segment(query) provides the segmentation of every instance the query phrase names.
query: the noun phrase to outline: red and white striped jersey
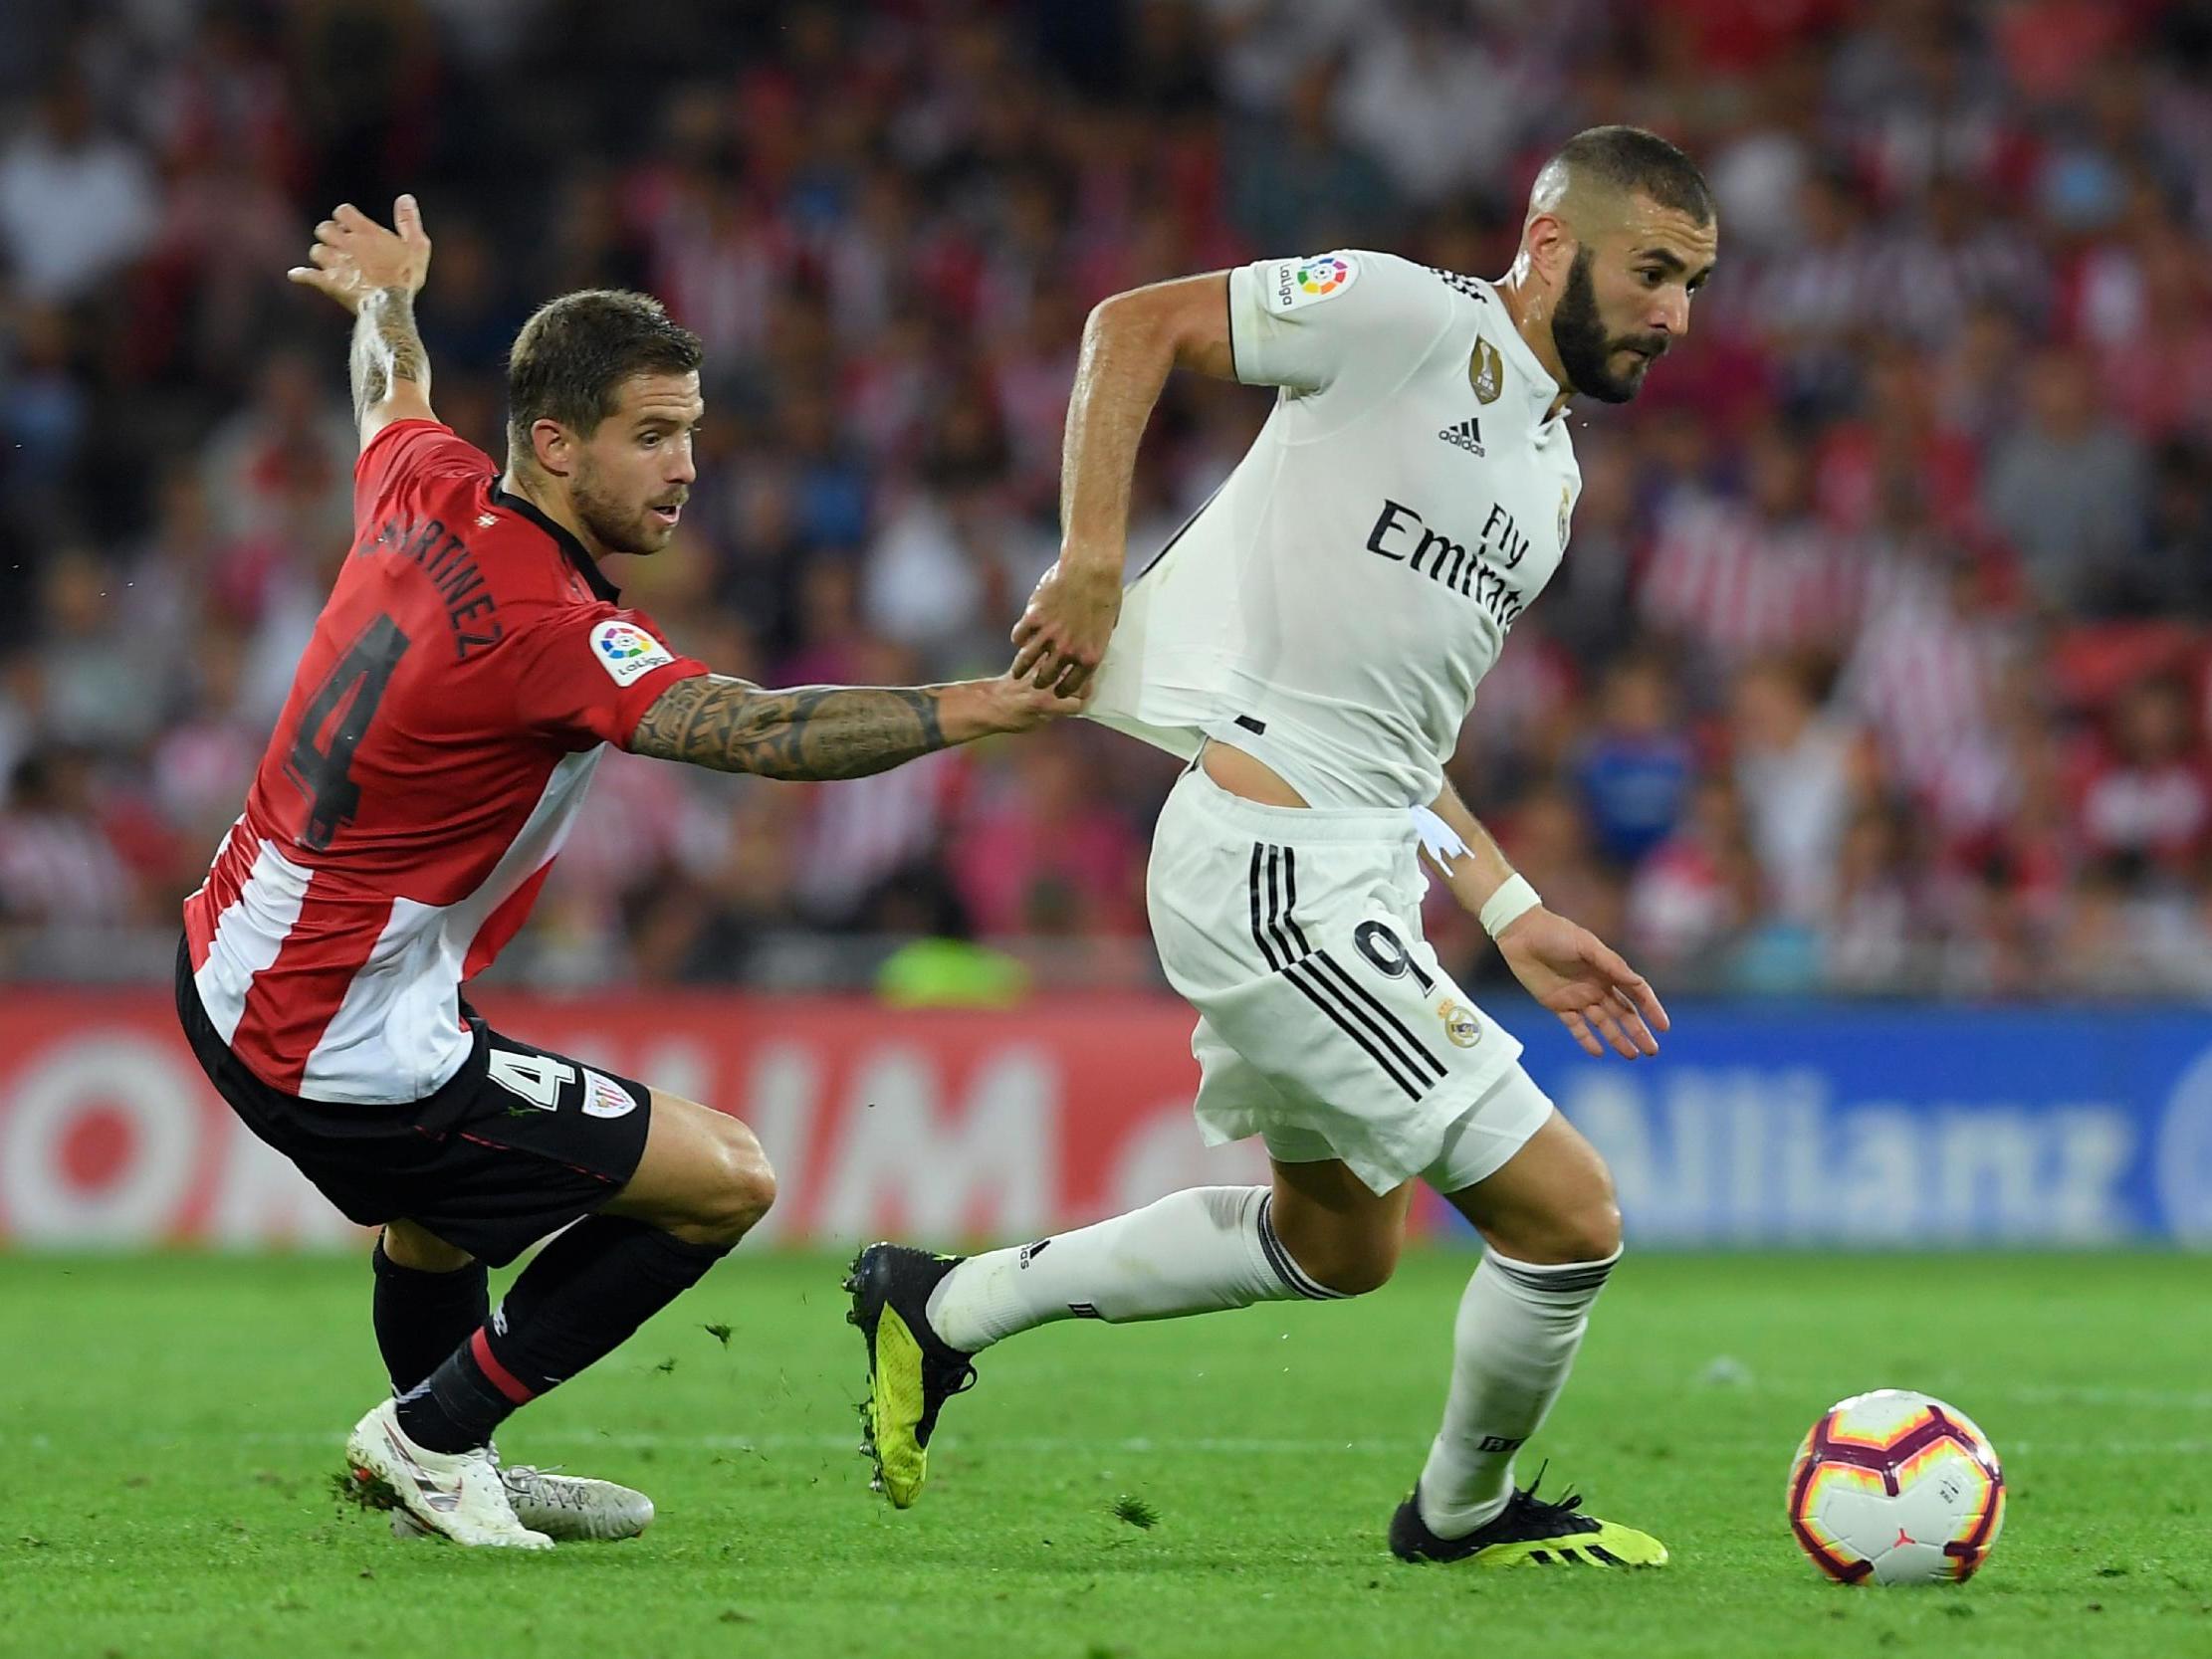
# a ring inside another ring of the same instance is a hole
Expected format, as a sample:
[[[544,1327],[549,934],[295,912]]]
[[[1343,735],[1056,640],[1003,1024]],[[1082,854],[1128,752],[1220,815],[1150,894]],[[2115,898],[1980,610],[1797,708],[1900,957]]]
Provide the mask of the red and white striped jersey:
[[[1798,649],[1849,637],[1861,612],[1867,572],[1849,545],[1812,520],[1770,523],[1748,507],[1693,495],[1676,502],[1662,516],[1639,584],[1639,608],[1647,622],[1679,638],[1730,668],[1768,653]]]
[[[466,1059],[472,1041],[458,1013],[458,986],[488,964],[522,925],[567,832],[604,744],[622,742],[669,684],[706,670],[669,650],[648,618],[626,609],[578,540],[525,500],[501,491],[493,460],[434,421],[410,420],[388,426],[362,451],[355,469],[355,541],[315,631],[244,807],[183,913],[196,985],[211,1021],[242,1062],[273,1089],[327,1103],[418,1101],[445,1083]]]

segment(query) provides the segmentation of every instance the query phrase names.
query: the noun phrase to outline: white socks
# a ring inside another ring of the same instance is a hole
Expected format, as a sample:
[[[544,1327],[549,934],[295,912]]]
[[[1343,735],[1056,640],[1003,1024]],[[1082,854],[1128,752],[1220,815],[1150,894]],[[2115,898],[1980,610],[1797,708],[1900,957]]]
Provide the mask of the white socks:
[[[1185,1189],[1130,1213],[1028,1245],[980,1254],[951,1271],[932,1294],[926,1314],[940,1339],[971,1354],[1022,1330],[1074,1317],[1124,1323],[1226,1310],[1272,1300],[1341,1298],[1300,1270],[1269,1224],[1270,1190],[1256,1186]],[[1444,1415],[1419,1483],[1421,1518],[1440,1538],[1462,1537],[1497,1516],[1509,1493],[1515,1451],[1536,1432],[1567,1379],[1588,1324],[1589,1312],[1621,1252],[1599,1262],[1546,1266],[1520,1262],[1491,1251],[1482,1259],[1463,1294],[1454,1329],[1454,1363]]]
[[[1514,1453],[1537,1429],[1566,1381],[1587,1327],[1589,1311],[1621,1253],[1617,1251],[1605,1261],[1551,1266],[1522,1263],[1490,1251],[1479,1264],[1463,1296],[1454,1328],[1454,1362],[1444,1416],[1418,1485],[1423,1522],[1439,1538],[1462,1538],[1501,1513],[1509,1494]]]
[[[926,1312],[944,1342],[968,1353],[1037,1325],[1078,1317],[1123,1323],[1218,1311],[1289,1298],[1338,1299],[1342,1294],[1319,1285],[1299,1269],[1269,1224],[1269,1187],[1201,1187],[1180,1191],[1138,1210],[1031,1244],[988,1252],[962,1263],[934,1289]]]

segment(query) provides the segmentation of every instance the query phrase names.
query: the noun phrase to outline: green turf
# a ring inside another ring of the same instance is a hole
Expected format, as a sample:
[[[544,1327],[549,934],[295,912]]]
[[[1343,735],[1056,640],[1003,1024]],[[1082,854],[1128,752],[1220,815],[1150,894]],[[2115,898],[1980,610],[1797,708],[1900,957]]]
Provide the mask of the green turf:
[[[990,1354],[979,1391],[951,1407],[925,1504],[899,1516],[871,1496],[852,1443],[860,1361],[828,1260],[741,1254],[599,1369],[526,1411],[502,1442],[515,1461],[562,1462],[650,1489],[663,1518],[646,1540],[521,1558],[396,1540],[327,1496],[342,1435],[380,1386],[368,1334],[365,1261],[0,1258],[0,1653],[24,1656],[424,1654],[1130,1656],[1481,1654],[1787,1659],[1795,1655],[2212,1656],[2212,1374],[2206,1262],[2182,1257],[1632,1258],[1608,1292],[1576,1381],[1536,1448],[1603,1513],[1658,1532],[1675,1558],[1661,1573],[1403,1567],[1382,1549],[1383,1526],[1420,1464],[1438,1401],[1464,1255],[1422,1255],[1381,1295],[1341,1307],[1284,1306],[1133,1330],[1063,1325]],[[1975,1415],[2004,1454],[2014,1499],[1993,1562],[1968,1586],[1918,1591],[1845,1590],[1817,1579],[1781,1525],[1782,1476],[1800,1433],[1835,1396],[1883,1383],[1939,1392]],[[1114,1516],[1124,1495],[1157,1513],[1149,1530]]]

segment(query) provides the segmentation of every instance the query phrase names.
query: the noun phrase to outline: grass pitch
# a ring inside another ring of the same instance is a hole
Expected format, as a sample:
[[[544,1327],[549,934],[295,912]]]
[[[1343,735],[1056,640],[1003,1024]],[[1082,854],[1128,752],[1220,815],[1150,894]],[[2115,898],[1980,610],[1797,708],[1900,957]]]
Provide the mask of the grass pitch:
[[[1674,1553],[1663,1572],[1407,1567],[1386,1555],[1383,1528],[1420,1466],[1443,1389],[1451,1316],[1471,1255],[1421,1254],[1378,1296],[1334,1307],[1287,1305],[1137,1329],[1066,1324],[988,1354],[979,1391],[949,1406],[927,1499],[901,1516],[869,1494],[852,1411],[862,1367],[831,1259],[740,1253],[601,1367],[526,1410],[502,1439],[509,1456],[621,1479],[653,1493],[662,1519],[642,1541],[517,1557],[404,1542],[329,1495],[343,1433],[378,1393],[365,1259],[0,1258],[0,1655],[164,1658],[364,1654],[1063,1656],[1067,1659],[1546,1652],[1655,1659],[1849,1655],[2212,1656],[2212,1273],[2186,1256],[1629,1258],[1604,1297],[1575,1383],[1532,1451],[1599,1512],[1656,1531]],[[2013,1491],[2005,1535],[1979,1578],[1962,1587],[1891,1592],[1827,1585],[1797,1554],[1781,1518],[1784,1472],[1803,1429],[1837,1396],[1889,1383],[1951,1398],[1993,1436]]]

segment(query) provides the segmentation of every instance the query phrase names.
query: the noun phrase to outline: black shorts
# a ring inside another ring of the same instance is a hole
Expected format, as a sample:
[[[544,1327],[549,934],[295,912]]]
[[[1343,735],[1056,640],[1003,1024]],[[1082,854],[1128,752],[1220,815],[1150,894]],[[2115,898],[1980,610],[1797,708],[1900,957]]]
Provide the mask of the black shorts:
[[[176,994],[178,1013],[190,1046],[216,1090],[254,1134],[286,1155],[350,1220],[366,1226],[403,1218],[493,1266],[505,1265],[534,1243],[599,1207],[628,1181],[643,1155],[651,1117],[651,1092],[641,1084],[497,1033],[463,1001],[459,1010],[475,1036],[469,1057],[448,1083],[424,1100],[393,1105],[323,1103],[294,1097],[266,1085],[238,1059],[212,1026],[196,990],[187,947],[179,950]]]

